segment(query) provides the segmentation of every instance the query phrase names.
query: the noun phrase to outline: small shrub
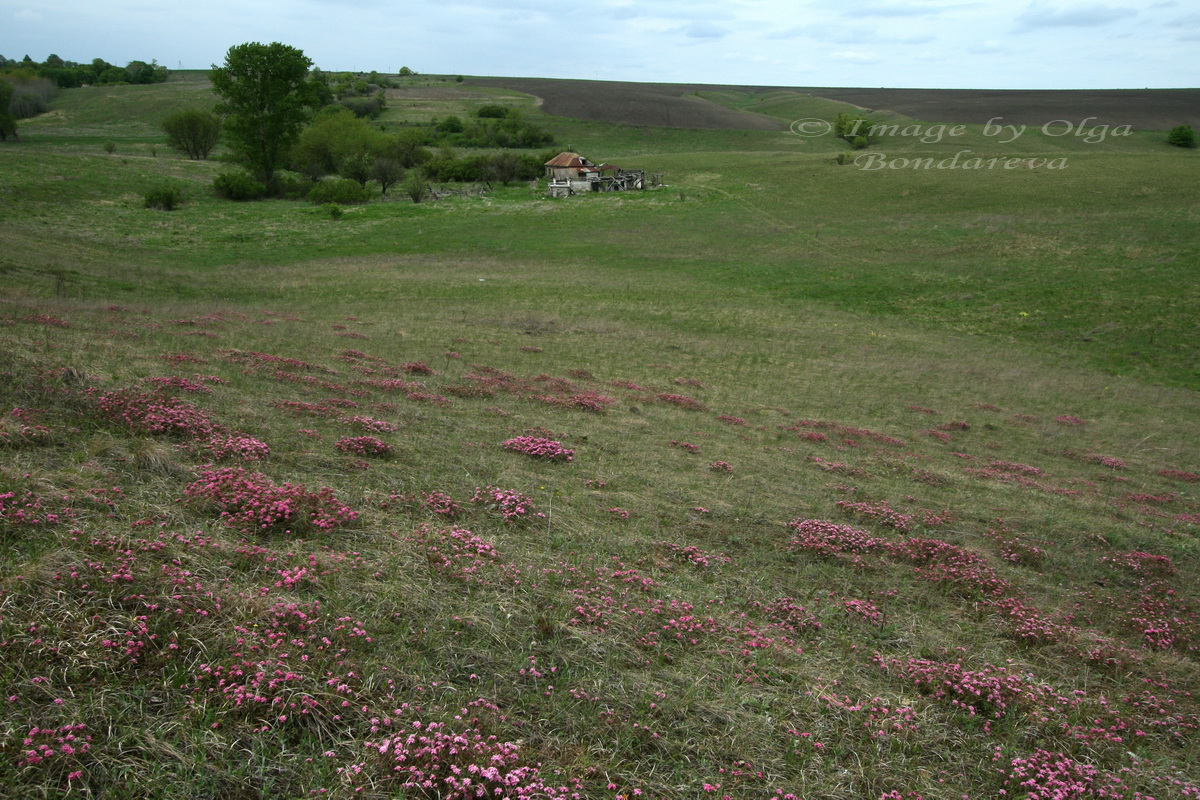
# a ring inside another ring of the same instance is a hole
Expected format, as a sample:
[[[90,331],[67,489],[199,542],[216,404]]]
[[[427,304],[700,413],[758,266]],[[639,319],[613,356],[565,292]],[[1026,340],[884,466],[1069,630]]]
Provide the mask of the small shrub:
[[[275,176],[276,192],[280,197],[291,200],[301,200],[306,199],[314,184],[313,180],[305,175],[293,172],[277,172]]]
[[[321,210],[332,219],[335,220],[341,219],[343,215],[343,211],[340,206],[334,203],[326,203],[321,206]]]
[[[426,182],[420,175],[415,172],[410,172],[408,177],[402,185],[402,191],[409,196],[414,203],[419,203],[424,197],[427,191],[427,186]]]
[[[1190,125],[1181,125],[1173,128],[1167,133],[1167,142],[1172,145],[1185,148],[1193,148],[1197,146],[1196,134]]]
[[[154,209],[166,211],[172,211],[183,204],[183,196],[181,191],[175,187],[162,186],[151,189],[144,194],[144,207],[148,209]]]
[[[222,123],[220,117],[210,112],[194,108],[189,108],[172,113],[164,119],[161,125],[171,147],[182,152],[190,159],[196,160],[207,159],[209,154],[220,138]]]
[[[266,196],[268,191],[266,185],[244,172],[232,172],[219,174],[213,181],[213,188],[220,197],[235,201],[246,201],[260,199]]]
[[[103,151],[109,154],[113,154],[117,148],[115,143],[111,141],[107,141],[102,144]]]
[[[321,180],[310,189],[308,199],[315,204],[322,205],[333,203],[344,205],[362,204],[368,201],[371,192],[353,180],[343,179]]]

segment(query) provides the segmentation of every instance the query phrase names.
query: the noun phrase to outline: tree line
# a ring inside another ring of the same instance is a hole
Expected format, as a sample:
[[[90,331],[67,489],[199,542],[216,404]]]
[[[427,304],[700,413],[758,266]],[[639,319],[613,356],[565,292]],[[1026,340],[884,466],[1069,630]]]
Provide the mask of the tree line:
[[[90,85],[139,84],[163,83],[169,76],[168,70],[153,60],[149,63],[135,59],[122,68],[97,57],[88,63],[69,62],[54,54],[50,54],[42,63],[35,62],[26,54],[22,60],[8,59],[0,54],[0,74],[10,76],[34,77],[48,80],[58,88],[74,88]]]
[[[114,65],[100,58],[93,59],[90,63],[79,63],[65,60],[53,53],[42,62],[35,62],[27,53],[22,60],[10,59],[0,54],[0,142],[17,134],[17,121],[44,113],[58,90],[92,85],[141,84],[161,83],[167,80],[169,74],[167,69],[152,61],[148,63],[140,60],[131,61],[124,68]]]
[[[220,175],[214,185],[220,195],[235,199],[304,194],[339,203],[365,200],[367,183],[374,181],[384,194],[397,183],[416,201],[426,181],[511,181],[540,177],[545,157],[511,153],[455,156],[453,147],[529,149],[553,144],[553,136],[524,120],[518,111],[494,104],[480,108],[471,120],[450,116],[425,126],[407,125],[390,132],[372,123],[386,105],[383,90],[390,80],[373,72],[370,76],[328,73],[315,68],[301,50],[282,44],[247,43],[229,49],[224,64],[212,68],[210,78],[219,103],[210,111],[186,108],[167,117],[162,124],[170,145],[192,158],[206,158],[222,136],[232,159],[244,167],[246,173]],[[308,183],[298,187],[297,175]]]

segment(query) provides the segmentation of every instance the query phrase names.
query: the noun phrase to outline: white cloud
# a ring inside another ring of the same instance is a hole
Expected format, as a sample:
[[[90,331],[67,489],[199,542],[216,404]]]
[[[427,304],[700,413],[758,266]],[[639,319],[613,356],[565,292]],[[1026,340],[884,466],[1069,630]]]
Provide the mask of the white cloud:
[[[717,25],[707,22],[695,22],[674,30],[674,32],[683,33],[686,37],[694,39],[719,39],[728,35],[729,31]]]
[[[1137,10],[1125,7],[1114,7],[1098,4],[1078,5],[1060,9],[1053,8],[1044,3],[1034,2],[1016,19],[1022,31],[1043,28],[1100,27],[1138,14]]]
[[[868,51],[848,50],[836,51],[830,54],[830,58],[840,61],[862,64],[870,64],[877,63],[881,60],[881,56],[877,53]]]

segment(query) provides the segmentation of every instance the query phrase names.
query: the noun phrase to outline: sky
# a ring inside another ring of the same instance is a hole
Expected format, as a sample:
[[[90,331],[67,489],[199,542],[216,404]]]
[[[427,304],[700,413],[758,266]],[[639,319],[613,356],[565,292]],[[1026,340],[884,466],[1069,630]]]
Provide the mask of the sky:
[[[998,3],[963,0],[569,0],[264,0],[37,0],[0,0],[0,56],[43,60],[53,52],[68,61],[88,62],[97,57],[122,66],[132,60],[155,61],[172,69],[206,69],[221,63],[230,47],[247,42],[281,42],[300,49],[322,70],[394,73],[404,65],[420,73],[781,86],[1000,89],[1200,88],[1200,0],[1086,2],[1039,0]]]

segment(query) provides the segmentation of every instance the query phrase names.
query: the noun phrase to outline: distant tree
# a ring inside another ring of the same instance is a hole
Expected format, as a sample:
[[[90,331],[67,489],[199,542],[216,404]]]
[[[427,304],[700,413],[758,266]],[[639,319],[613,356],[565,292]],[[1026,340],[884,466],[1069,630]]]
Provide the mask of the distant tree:
[[[521,159],[515,152],[505,152],[493,157],[491,170],[492,176],[506,186],[518,178],[521,172]]]
[[[366,118],[376,118],[381,114],[386,104],[385,96],[381,91],[369,96],[350,97],[340,100],[338,104],[352,111],[357,117]]]
[[[462,133],[465,129],[464,123],[458,116],[450,115],[439,121],[435,126],[438,131],[442,133]]]
[[[248,43],[231,47],[222,67],[214,67],[210,75],[214,90],[221,99],[215,111],[225,116],[225,130],[230,148],[268,187],[273,187],[275,174],[309,118],[313,107],[319,102],[314,86],[307,78],[311,60],[300,50],[277,42],[272,44]]]
[[[338,174],[347,179],[355,181],[361,186],[365,188],[367,183],[371,178],[375,162],[375,158],[368,152],[364,151],[348,155],[338,164]]]
[[[222,125],[221,119],[213,113],[193,108],[173,112],[164,119],[161,126],[171,147],[182,152],[190,159],[197,160],[206,159],[220,137]]]
[[[432,154],[425,146],[427,142],[426,134],[422,129],[414,127],[406,127],[387,137],[384,146],[384,152],[399,161],[404,167],[410,168],[419,166],[432,159]]]
[[[403,164],[395,158],[382,157],[376,159],[371,170],[371,179],[375,180],[381,186],[381,194],[385,195],[390,187],[405,177],[405,169]]]
[[[367,170],[372,159],[386,151],[386,137],[365,120],[358,118],[350,111],[339,106],[330,106],[318,112],[311,125],[299,134],[288,158],[293,168],[314,178],[331,173],[341,173],[342,167],[353,158],[369,157]]]
[[[51,80],[36,76],[23,68],[11,76],[11,97],[4,109],[16,119],[30,118],[48,110],[50,102],[56,94],[57,88]]]
[[[402,66],[398,74],[404,77],[410,76],[415,74],[410,68],[406,66]]]
[[[105,70],[97,76],[97,83],[107,85],[125,83],[129,83],[129,73],[123,68],[112,66]]]
[[[855,140],[861,137],[869,142],[871,123],[864,115],[847,112],[841,112],[834,118],[833,129],[834,135],[854,144],[858,148]]]
[[[1197,146],[1197,140],[1195,132],[1190,125],[1182,125],[1172,128],[1167,135],[1167,142],[1172,145],[1187,148],[1193,148]]]
[[[7,141],[10,135],[15,139],[17,134],[16,117],[8,111],[14,87],[10,81],[0,78],[0,141]]]
[[[168,69],[160,66],[154,61],[150,63],[135,60],[129,63],[125,69],[129,82],[135,84],[148,84],[165,82],[169,76]]]

